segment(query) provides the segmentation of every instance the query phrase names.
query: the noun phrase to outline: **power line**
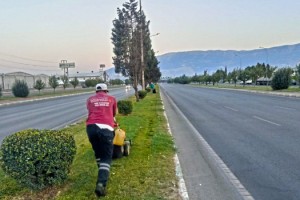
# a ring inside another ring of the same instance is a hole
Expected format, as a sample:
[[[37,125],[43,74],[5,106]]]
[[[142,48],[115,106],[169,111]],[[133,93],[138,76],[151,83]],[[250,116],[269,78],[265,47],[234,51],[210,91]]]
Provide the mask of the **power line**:
[[[24,65],[34,66],[39,67],[58,67],[56,66],[50,66],[40,65],[32,64],[17,62],[4,59],[0,59],[2,61],[12,63]]]
[[[58,62],[50,61],[42,60],[27,58],[13,55],[0,52],[1,55],[12,57],[21,59],[26,60],[34,61],[37,62],[52,63],[56,63]]]
[[[25,69],[21,67],[9,66],[0,64],[0,68],[5,69],[7,69],[9,67],[11,69],[23,70]],[[30,68],[31,67],[27,68],[24,70],[29,70],[44,71],[59,71],[57,70],[51,69],[53,70],[49,69],[44,69]]]

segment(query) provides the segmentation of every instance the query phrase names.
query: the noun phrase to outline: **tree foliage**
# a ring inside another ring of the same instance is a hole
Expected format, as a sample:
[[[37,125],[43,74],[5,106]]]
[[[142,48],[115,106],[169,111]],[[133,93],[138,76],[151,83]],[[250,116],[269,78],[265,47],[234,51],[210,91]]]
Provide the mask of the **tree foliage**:
[[[53,75],[49,77],[49,84],[54,90],[55,93],[55,90],[59,85],[57,77],[54,75]]]
[[[120,85],[125,84],[123,83],[125,82],[120,79],[112,79],[108,82],[112,85]]]
[[[68,77],[64,75],[64,76],[61,77],[61,79],[63,83],[62,85],[65,91],[65,88],[67,88],[69,84],[69,82]]]
[[[146,17],[143,11],[140,12],[138,9],[138,3],[134,0],[130,0],[123,4],[123,9],[117,8],[117,18],[113,20],[113,24],[112,35],[111,40],[112,40],[114,56],[113,59],[113,63],[115,67],[115,73],[122,73],[122,75],[128,77],[132,81],[135,92],[136,99],[138,102],[138,89],[137,87],[139,83],[142,83],[144,71],[147,80],[154,79],[151,75],[159,76],[159,73],[157,73],[157,69],[153,70],[153,74],[151,69],[156,66],[157,68],[158,63],[154,54],[152,49],[150,35],[149,27],[150,21],[146,21]],[[146,66],[142,66],[142,60],[141,47],[143,43],[143,59]],[[153,59],[152,62],[148,60]]]
[[[27,83],[23,80],[16,80],[12,87],[12,93],[13,93],[15,97],[27,97],[29,94],[29,89]]]
[[[89,79],[85,80],[85,83],[86,87],[94,87],[99,83],[103,83],[105,82],[101,79],[97,78],[98,79]]]
[[[70,81],[70,83],[73,87],[74,89],[79,85],[79,81],[77,77],[74,78],[74,79]]]
[[[292,70],[289,68],[282,68],[277,71],[276,71],[272,80],[271,86],[273,90],[288,89],[289,86],[291,81],[291,76]]]
[[[296,72],[298,81],[299,89],[300,87],[300,64],[299,64],[297,65],[296,66]]]
[[[152,82],[158,82],[160,80],[161,76],[160,68],[158,66],[159,62],[156,57],[155,54],[155,52],[151,49],[148,54],[147,56],[149,56],[147,60],[145,71],[145,82],[149,84]]]
[[[36,80],[34,87],[34,88],[38,90],[40,94],[40,90],[44,89],[46,85],[41,79],[37,79],[39,80]]]

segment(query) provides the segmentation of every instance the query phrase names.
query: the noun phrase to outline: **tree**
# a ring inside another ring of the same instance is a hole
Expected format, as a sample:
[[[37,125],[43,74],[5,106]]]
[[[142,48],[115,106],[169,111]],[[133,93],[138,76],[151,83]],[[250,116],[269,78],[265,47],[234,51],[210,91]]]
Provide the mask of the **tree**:
[[[70,84],[73,86],[74,90],[75,90],[75,89],[79,84],[78,78],[76,76],[71,82],[70,80]]]
[[[117,18],[113,20],[113,24],[112,35],[111,40],[112,40],[114,56],[113,59],[113,63],[115,67],[115,73],[122,73],[123,76],[128,77],[132,81],[135,92],[136,100],[139,101],[138,90],[138,83],[141,83],[143,86],[143,76],[145,68],[142,64],[142,58],[147,65],[149,57],[149,53],[151,50],[151,43],[149,29],[149,21],[146,21],[145,15],[142,11],[138,11],[137,3],[136,0],[129,0],[129,2],[124,3],[122,9],[118,8],[117,11]],[[144,50],[142,55],[141,50]]]
[[[50,76],[49,79],[49,84],[54,90],[55,93],[55,89],[59,86],[57,77],[54,75],[52,76]]]
[[[297,65],[296,66],[296,72],[298,79],[297,77],[298,80],[298,84],[300,89],[300,64],[299,64]]]
[[[112,85],[120,85],[125,84],[123,83],[125,82],[120,79],[112,79],[108,82]]]
[[[282,68],[277,71],[276,71],[272,80],[271,86],[273,90],[288,89],[289,86],[291,81],[291,74],[292,70],[289,68]]]
[[[243,69],[245,70],[239,69],[239,72],[238,79],[242,81],[243,82],[243,86],[245,86],[246,81],[249,80],[249,70]]]
[[[133,82],[129,79],[125,79],[125,85],[131,85],[132,83]]]
[[[61,77],[62,83],[63,81],[63,85],[64,91],[65,89],[69,84],[69,82],[68,77],[64,75],[64,76]]]
[[[160,80],[161,76],[160,68],[158,66],[159,62],[156,57],[155,54],[155,52],[151,49],[148,54],[148,57],[145,70],[145,82],[150,84],[152,82],[158,82]]]
[[[232,79],[235,85],[236,88],[236,84],[238,79],[239,72],[238,69],[235,69],[233,70],[231,76],[232,74]]]
[[[37,79],[39,80],[36,80],[36,82],[34,86],[34,88],[38,90],[40,95],[40,90],[44,89],[46,85],[41,79]]]

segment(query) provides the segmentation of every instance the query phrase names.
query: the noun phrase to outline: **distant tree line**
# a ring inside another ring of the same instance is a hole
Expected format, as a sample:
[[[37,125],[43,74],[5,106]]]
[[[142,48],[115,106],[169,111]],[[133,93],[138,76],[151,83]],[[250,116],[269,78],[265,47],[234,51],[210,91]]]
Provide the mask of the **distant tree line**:
[[[170,83],[188,84],[192,82],[206,85],[210,84],[214,85],[220,83],[225,83],[225,82],[233,84],[236,86],[237,82],[241,82],[245,86],[246,82],[249,81],[253,84],[257,85],[258,79],[261,78],[265,78],[267,86],[270,82],[271,86],[274,90],[283,89],[287,89],[292,82],[300,82],[300,64],[296,66],[296,71],[290,67],[282,68],[278,69],[277,67],[271,66],[268,64],[262,63],[258,63],[255,65],[246,67],[245,69],[239,68],[234,68],[231,72],[227,72],[227,67],[224,69],[219,69],[210,75],[206,70],[201,76],[196,74],[191,77],[184,75],[167,80]]]

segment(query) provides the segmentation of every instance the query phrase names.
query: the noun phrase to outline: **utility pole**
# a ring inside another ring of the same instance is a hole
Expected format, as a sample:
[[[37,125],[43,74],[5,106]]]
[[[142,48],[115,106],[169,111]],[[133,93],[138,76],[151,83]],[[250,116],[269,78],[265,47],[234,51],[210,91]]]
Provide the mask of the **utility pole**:
[[[144,70],[144,52],[143,37],[143,27],[142,12],[142,7],[141,0],[139,1],[140,5],[140,29],[141,27],[140,34],[141,34],[140,37],[141,53],[141,68],[142,84],[142,89],[145,90],[145,85]]]

